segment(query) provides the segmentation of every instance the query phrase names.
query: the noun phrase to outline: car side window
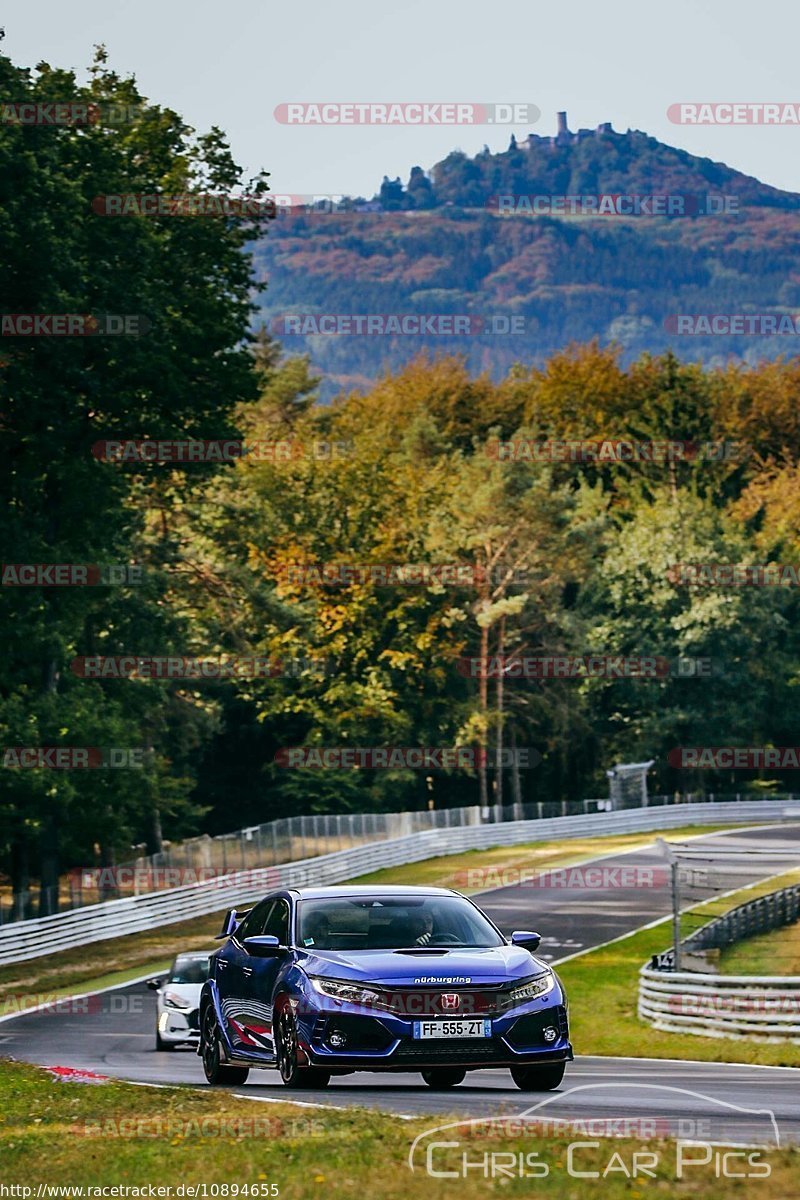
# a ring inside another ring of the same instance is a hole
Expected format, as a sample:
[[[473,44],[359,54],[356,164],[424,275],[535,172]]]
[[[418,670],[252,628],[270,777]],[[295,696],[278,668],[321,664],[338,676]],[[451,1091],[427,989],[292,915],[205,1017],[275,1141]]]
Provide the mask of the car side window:
[[[236,940],[241,944],[246,937],[261,935],[264,931],[264,927],[270,912],[276,902],[269,898],[255,906],[241,924],[236,932]]]
[[[271,935],[277,937],[281,946],[288,945],[289,937],[289,905],[284,899],[276,899],[262,931],[264,935]]]

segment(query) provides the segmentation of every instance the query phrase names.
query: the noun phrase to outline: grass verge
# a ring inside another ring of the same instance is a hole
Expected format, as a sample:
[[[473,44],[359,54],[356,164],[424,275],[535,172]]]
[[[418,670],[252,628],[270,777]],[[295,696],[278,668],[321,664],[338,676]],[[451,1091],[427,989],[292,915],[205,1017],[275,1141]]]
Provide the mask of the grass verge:
[[[456,1178],[433,1177],[426,1172],[423,1153],[413,1174],[408,1167],[409,1149],[417,1135],[454,1119],[443,1114],[405,1121],[366,1109],[299,1108],[287,1102],[265,1105],[211,1089],[146,1088],[111,1082],[96,1087],[55,1080],[39,1068],[0,1061],[0,1157],[4,1184],[31,1187],[28,1196],[37,1196],[37,1185],[143,1188],[146,1197],[148,1185],[172,1189],[172,1196],[187,1196],[189,1186],[206,1185],[205,1196],[269,1196],[271,1184],[281,1200],[316,1200],[320,1197],[380,1196],[384,1200],[471,1200],[497,1194],[565,1200],[596,1195],[599,1200],[631,1200],[646,1194],[700,1200],[723,1200],[743,1195],[742,1182],[717,1178],[713,1162],[676,1179],[676,1145],[663,1141],[647,1142],[647,1149],[658,1156],[654,1178],[629,1179],[634,1152],[643,1152],[643,1142],[622,1139],[588,1142],[583,1134],[572,1138],[585,1143],[576,1154],[574,1170],[599,1172],[596,1179],[577,1178],[568,1174],[567,1136],[464,1137],[451,1128],[443,1136],[461,1142],[461,1150],[438,1151],[434,1169],[456,1170]],[[769,1200],[796,1194],[799,1151],[784,1149],[759,1152],[760,1159],[769,1163],[772,1175],[760,1194]],[[493,1179],[473,1168],[458,1177],[464,1151],[470,1163],[502,1152],[506,1173]],[[533,1152],[548,1173],[535,1179],[508,1165]]]
[[[745,826],[689,826],[677,829],[532,843],[508,847],[501,846],[484,850],[475,850],[381,870],[359,877],[358,882],[368,884],[377,883],[451,887],[468,894],[504,885],[503,872],[507,872],[508,882],[514,882],[514,872],[533,869],[543,870],[574,865],[596,856],[637,849],[651,844],[660,835],[672,840],[703,835]],[[475,871],[484,872],[483,882],[475,881]]]
[[[785,927],[752,937],[721,950],[719,960],[719,970],[724,975],[769,975],[800,976],[800,921]]]

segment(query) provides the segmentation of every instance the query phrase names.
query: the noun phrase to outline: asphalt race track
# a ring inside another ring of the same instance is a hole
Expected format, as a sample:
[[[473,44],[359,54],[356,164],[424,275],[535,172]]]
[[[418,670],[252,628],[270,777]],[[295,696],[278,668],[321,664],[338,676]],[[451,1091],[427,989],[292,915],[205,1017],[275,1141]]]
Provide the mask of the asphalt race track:
[[[753,1142],[776,1144],[775,1123],[782,1143],[800,1140],[800,1074],[796,1069],[662,1060],[601,1058],[582,1054],[569,1066],[562,1087],[553,1093],[525,1094],[515,1088],[507,1071],[492,1069],[469,1073],[466,1082],[452,1091],[436,1092],[422,1084],[418,1074],[356,1074],[335,1078],[328,1089],[290,1094],[272,1071],[254,1071],[240,1092],[255,1100],[296,1099],[329,1107],[362,1105],[404,1115],[423,1114],[454,1113],[473,1118],[530,1113],[539,1121],[635,1119],[657,1132],[712,1142]],[[77,1002],[0,1022],[0,1054],[36,1063],[77,1068],[135,1081],[166,1084],[205,1084],[199,1059],[191,1048],[159,1053],[154,1050],[155,997],[141,982]],[[478,901],[503,929],[532,928],[544,933],[543,955],[554,962],[663,917],[670,911],[669,886],[621,888],[611,873],[612,887],[513,886],[486,893]],[[708,835],[700,845],[711,849],[727,890],[787,869],[800,858],[800,824]],[[663,867],[664,859],[654,847],[593,860],[609,870],[617,866]],[[647,1034],[643,1029],[642,1048],[646,1052]],[[700,885],[697,898],[709,894]],[[774,1113],[774,1125],[764,1110]]]

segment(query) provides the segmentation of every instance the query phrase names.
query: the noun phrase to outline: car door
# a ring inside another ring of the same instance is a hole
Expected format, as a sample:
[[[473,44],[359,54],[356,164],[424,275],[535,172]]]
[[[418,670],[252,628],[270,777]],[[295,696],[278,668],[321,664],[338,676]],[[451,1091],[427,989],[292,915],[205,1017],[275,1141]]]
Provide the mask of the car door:
[[[248,1005],[250,977],[252,973],[252,958],[244,949],[242,943],[245,937],[254,936],[263,932],[263,925],[273,905],[273,899],[267,899],[256,905],[216,957],[215,977],[219,993],[221,1010],[225,1028],[232,1045],[245,1049],[256,1049],[248,1032]]]
[[[272,1003],[276,980],[288,952],[290,912],[288,901],[283,898],[278,898],[273,901],[260,933],[277,937],[283,952],[267,957],[251,955],[245,970],[247,976],[246,985],[248,992],[248,1012],[252,1017],[251,1034],[259,1039],[264,1049],[274,1052],[274,1041],[272,1033],[273,1008]]]

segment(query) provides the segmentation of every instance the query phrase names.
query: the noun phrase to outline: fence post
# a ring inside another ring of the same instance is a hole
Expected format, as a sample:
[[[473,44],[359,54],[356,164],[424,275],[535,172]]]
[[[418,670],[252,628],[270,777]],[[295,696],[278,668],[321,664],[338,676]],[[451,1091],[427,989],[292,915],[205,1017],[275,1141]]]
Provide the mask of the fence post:
[[[681,970],[681,940],[680,917],[679,873],[679,864],[677,855],[671,846],[662,838],[658,837],[655,843],[664,854],[670,865],[671,883],[673,941],[673,970],[677,972]]]

